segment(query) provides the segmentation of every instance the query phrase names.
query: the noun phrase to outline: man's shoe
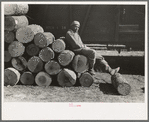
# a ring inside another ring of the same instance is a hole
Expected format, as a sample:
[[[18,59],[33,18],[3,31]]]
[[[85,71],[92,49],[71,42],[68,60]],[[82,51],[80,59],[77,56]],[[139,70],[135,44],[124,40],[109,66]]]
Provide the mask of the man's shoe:
[[[92,75],[95,75],[95,71],[92,69],[91,68],[88,72]]]
[[[110,73],[112,75],[114,75],[116,73],[118,73],[120,69],[120,67],[119,67],[115,69],[112,69]]]

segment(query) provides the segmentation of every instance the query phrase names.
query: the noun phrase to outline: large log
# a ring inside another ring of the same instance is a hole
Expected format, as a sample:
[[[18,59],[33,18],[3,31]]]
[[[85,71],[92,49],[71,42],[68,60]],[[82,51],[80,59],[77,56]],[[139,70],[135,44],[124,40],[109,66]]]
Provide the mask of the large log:
[[[75,72],[69,69],[64,68],[57,76],[57,80],[60,86],[65,87],[69,87],[73,86],[76,82],[76,77],[77,79]]]
[[[23,85],[32,85],[34,82],[34,77],[32,73],[28,71],[29,72],[23,72],[23,73],[20,78],[20,80]]]
[[[27,27],[23,27],[17,30],[16,33],[16,38],[19,42],[23,43],[27,43],[31,42],[34,38],[34,33],[30,27],[26,26]]]
[[[4,15],[23,15],[27,13],[29,9],[29,8],[28,4],[4,4]]]
[[[61,71],[61,67],[57,61],[52,60],[48,62],[45,64],[45,68],[44,66],[46,72],[51,75],[55,75],[59,73]]]
[[[24,54],[25,48],[23,44],[17,41],[12,42],[9,46],[8,49],[8,50],[12,57],[16,57],[21,56]]]
[[[44,31],[44,30],[40,25],[32,24],[27,26],[27,27],[31,28],[31,29],[34,33],[35,36],[36,34],[41,32],[42,34]]]
[[[131,90],[131,87],[124,77],[119,73],[115,73],[117,74],[111,76],[111,80],[113,85],[117,90],[119,94],[124,95],[124,96],[129,94]]]
[[[4,36],[4,41],[7,43],[12,43],[14,41],[15,37],[14,32],[10,31],[6,31],[5,29]]]
[[[20,42],[24,43],[28,43],[32,41],[33,40],[35,35],[40,32],[44,32],[43,28],[39,25],[29,25],[24,27],[23,27],[17,30],[16,33],[16,39]]]
[[[24,71],[27,67],[27,62],[25,58],[21,56],[19,57],[13,58],[11,61],[13,67],[19,71]]]
[[[5,69],[4,72],[4,86],[8,86],[8,85],[12,86],[16,85],[19,81],[20,77],[20,73],[15,69],[10,67],[10,68]]]
[[[88,70],[89,67],[87,58],[85,56],[81,55],[75,55],[73,61],[72,62],[72,66],[75,72],[80,73],[82,73]]]
[[[59,53],[65,50],[66,46],[65,42],[61,39],[59,39],[55,40],[52,44],[52,49],[57,53]]]
[[[50,47],[46,47],[42,49],[39,53],[39,57],[40,57],[42,61],[47,62],[54,58],[54,52]]]
[[[9,52],[7,51],[5,51],[4,54],[4,62],[9,62],[11,59],[12,58]]]
[[[40,72],[36,75],[35,80],[36,84],[39,86],[49,86],[51,84],[52,80],[52,79],[49,74],[48,74],[45,72]]]
[[[36,34],[34,38],[34,43],[41,48],[47,47],[48,46],[54,42],[55,38],[53,34],[49,32],[44,32],[42,33],[40,32]]]
[[[36,56],[31,57],[28,61],[28,62],[27,66],[30,71],[34,73],[36,73],[40,72],[43,68],[43,64],[42,60],[38,57]]]
[[[5,28],[4,29],[9,31],[18,30],[19,28],[27,26],[29,22],[28,21],[28,20],[26,16],[5,16]]]
[[[94,80],[92,76],[87,72],[83,73],[82,73],[79,79],[79,81],[81,85],[82,86],[86,87],[90,87],[93,83]]]
[[[74,57],[75,56],[74,52],[73,52],[69,50],[65,50],[63,51],[59,54],[58,59],[59,63],[63,66],[66,66],[70,64]]]
[[[34,56],[38,54],[39,52],[39,47],[34,44],[29,44],[26,49],[27,54],[30,56]]]

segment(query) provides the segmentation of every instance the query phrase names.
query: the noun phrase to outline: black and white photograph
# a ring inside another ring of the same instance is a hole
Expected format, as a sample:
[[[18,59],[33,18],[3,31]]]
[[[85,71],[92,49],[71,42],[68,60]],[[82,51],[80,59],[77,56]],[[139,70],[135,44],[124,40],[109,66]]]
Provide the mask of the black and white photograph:
[[[100,1],[21,1],[1,1],[1,76],[2,120],[147,120],[148,116],[148,60],[148,5],[146,1]]]

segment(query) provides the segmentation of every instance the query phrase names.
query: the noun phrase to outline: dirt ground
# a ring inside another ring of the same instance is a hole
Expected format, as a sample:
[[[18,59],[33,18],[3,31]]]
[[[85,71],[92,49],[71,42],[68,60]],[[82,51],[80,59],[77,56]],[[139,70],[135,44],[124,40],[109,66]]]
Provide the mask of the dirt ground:
[[[95,82],[89,87],[76,86],[70,87],[64,87],[64,88],[57,86],[42,87],[36,86],[32,86],[18,85],[14,86],[4,87],[4,102],[110,102],[108,103],[117,102],[122,102],[137,103],[141,103],[145,101],[145,92],[144,94],[145,88],[144,90],[145,84],[145,77],[140,75],[123,75],[128,82],[131,86],[131,91],[129,95],[125,96],[119,95],[116,89],[112,86],[111,82],[110,75],[105,73],[96,73],[95,77]]]

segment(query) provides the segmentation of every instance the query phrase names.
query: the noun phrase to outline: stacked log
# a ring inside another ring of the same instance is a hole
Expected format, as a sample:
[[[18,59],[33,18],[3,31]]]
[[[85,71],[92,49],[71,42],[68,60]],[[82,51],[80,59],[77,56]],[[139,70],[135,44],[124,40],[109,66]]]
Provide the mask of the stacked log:
[[[129,94],[131,90],[131,87],[125,78],[121,76],[123,75],[119,74],[121,73],[117,73],[111,77],[111,80],[113,85],[117,90],[119,94],[124,95],[124,96]]]
[[[53,82],[57,82],[60,86],[65,87],[70,87],[75,85],[77,81],[78,74],[81,74],[81,77],[79,78],[81,86],[87,87],[91,86],[92,82],[91,75],[87,74],[88,66],[88,62],[86,57],[82,55],[75,55],[75,53],[66,48],[65,39],[60,37],[56,40],[54,35],[50,32],[44,32],[44,29],[39,25],[33,24],[29,25],[28,21],[25,15],[28,10],[28,5],[24,4],[25,5],[19,4],[6,4],[5,7],[5,34],[4,32],[5,38],[4,37],[5,45],[5,74],[4,72],[5,77],[4,86],[10,85],[12,86],[18,84],[19,82],[23,85],[31,85],[35,84],[39,86],[49,86]],[[56,78],[56,81],[53,81],[53,78]],[[6,65],[7,62],[10,65]]]

